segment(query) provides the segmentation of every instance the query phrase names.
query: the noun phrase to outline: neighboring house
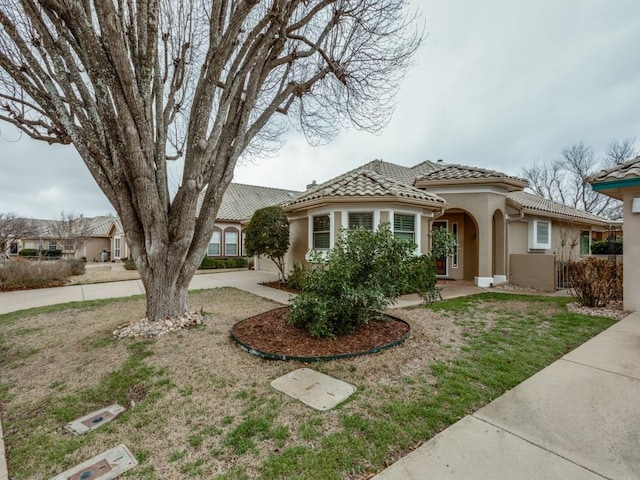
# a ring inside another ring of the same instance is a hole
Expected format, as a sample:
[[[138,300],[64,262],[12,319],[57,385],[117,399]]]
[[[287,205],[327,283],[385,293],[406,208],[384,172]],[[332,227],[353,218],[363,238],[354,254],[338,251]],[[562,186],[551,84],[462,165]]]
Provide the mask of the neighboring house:
[[[254,212],[261,208],[278,204],[294,197],[300,193],[296,191],[236,183],[231,183],[225,193],[217,215],[213,234],[207,249],[206,256],[226,258],[233,257],[246,256],[244,245],[246,227]],[[268,261],[263,260],[265,268]],[[204,196],[204,192],[200,197],[200,202]]]
[[[638,267],[640,260],[640,155],[634,159],[613,168],[599,172],[588,179],[594,190],[623,201],[624,207],[623,222],[625,251],[623,259],[624,277],[623,291],[624,299],[624,309],[631,311],[640,311],[640,271]]]
[[[224,252],[223,234],[231,227],[239,233],[257,208],[279,203],[283,206],[290,222],[291,246],[286,258],[288,268],[307,259],[309,251],[326,251],[333,247],[341,229],[358,226],[374,230],[381,222],[389,222],[394,234],[417,243],[417,252],[429,252],[429,234],[433,228],[445,228],[458,238],[458,251],[450,258],[437,260],[437,274],[444,278],[472,281],[481,286],[489,286],[517,278],[520,284],[538,276],[545,276],[545,282],[536,284],[539,288],[554,289],[554,264],[556,256],[589,255],[591,241],[602,237],[611,225],[606,219],[574,209],[523,191],[528,185],[526,180],[495,171],[468,166],[426,161],[412,167],[406,167],[379,160],[375,160],[321,184],[314,184],[301,193],[279,190],[280,199],[255,195],[256,206],[244,192],[270,191],[266,187],[232,184],[224,198],[217,225],[219,229],[212,239],[208,253]],[[231,208],[242,209],[232,214],[228,213]]]
[[[103,251],[111,252],[112,233],[117,222],[114,217],[106,216],[101,216],[92,218],[78,217],[71,224],[57,220],[31,220],[32,233],[29,237],[20,239],[15,248],[11,250],[11,255],[17,255],[21,249],[55,250],[60,250],[63,256],[70,258],[84,258],[88,261],[101,261]]]

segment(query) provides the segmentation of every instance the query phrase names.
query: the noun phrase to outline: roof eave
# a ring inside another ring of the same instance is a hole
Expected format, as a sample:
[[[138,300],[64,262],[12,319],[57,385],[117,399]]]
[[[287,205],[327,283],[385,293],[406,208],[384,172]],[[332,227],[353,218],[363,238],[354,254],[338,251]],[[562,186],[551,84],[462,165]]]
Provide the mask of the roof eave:
[[[492,178],[481,178],[459,179],[446,179],[438,180],[420,179],[416,180],[415,185],[418,188],[450,186],[460,186],[483,185],[496,186],[507,189],[510,192],[522,190],[528,186],[528,182],[524,182],[513,179],[497,177]]]
[[[605,219],[590,219],[582,217],[575,216],[558,213],[550,212],[546,211],[523,206],[522,211],[526,214],[534,216],[543,216],[557,219],[561,220],[570,221],[594,225],[608,226],[611,223]]]
[[[439,210],[446,205],[446,202],[431,201],[427,200],[414,199],[400,196],[389,195],[383,196],[341,196],[323,197],[290,205],[284,207],[285,212],[291,213],[329,205],[349,203],[400,203],[406,205],[411,205],[423,208],[431,208],[435,210]]]

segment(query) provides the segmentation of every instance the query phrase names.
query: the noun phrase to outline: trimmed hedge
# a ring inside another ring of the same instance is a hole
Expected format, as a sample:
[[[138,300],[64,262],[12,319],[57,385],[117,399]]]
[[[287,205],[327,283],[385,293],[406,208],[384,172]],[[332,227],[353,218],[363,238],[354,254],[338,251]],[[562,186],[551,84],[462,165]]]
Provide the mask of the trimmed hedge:
[[[248,264],[247,259],[242,257],[222,259],[205,256],[202,261],[200,269],[212,269],[235,268],[246,268]]]
[[[27,249],[23,249],[18,252],[19,256],[28,257],[40,257],[57,258],[62,256],[62,250],[49,250]]]
[[[595,255],[597,254],[604,255],[623,255],[623,240],[615,240],[611,241],[605,240],[600,241],[592,242],[591,247],[591,253]]]

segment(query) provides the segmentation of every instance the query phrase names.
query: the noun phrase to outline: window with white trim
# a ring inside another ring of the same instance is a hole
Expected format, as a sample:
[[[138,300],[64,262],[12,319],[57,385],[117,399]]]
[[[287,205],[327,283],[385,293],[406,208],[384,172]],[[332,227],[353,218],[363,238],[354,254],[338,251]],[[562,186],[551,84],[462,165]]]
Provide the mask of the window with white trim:
[[[330,247],[330,219],[329,215],[313,216],[313,250],[328,250]]]
[[[373,231],[373,212],[349,212],[348,217],[348,225],[349,229],[358,228],[362,228],[366,230]]]
[[[220,248],[221,239],[221,235],[220,231],[214,231],[212,235],[210,243],[208,245],[207,251],[207,255],[212,256],[220,256],[221,249]]]
[[[530,222],[529,243],[529,249],[534,250],[546,250],[551,248],[551,222],[547,220],[541,220],[535,219]]]
[[[453,222],[452,225],[452,235],[454,236],[456,244],[456,247],[453,253],[452,260],[452,268],[458,268],[458,250],[459,246],[458,241],[458,222]]]
[[[121,239],[119,238],[115,238],[114,241],[114,258],[120,258],[121,256]]]
[[[231,230],[229,231],[225,231],[225,256],[238,256],[238,232],[235,230]]]
[[[408,242],[415,243],[415,215],[401,214],[394,214],[394,222],[393,229],[395,237]]]
[[[242,255],[246,255],[245,245],[246,237],[246,231],[242,231],[241,236],[241,250],[240,254]]]
[[[48,249],[52,251],[57,250],[57,242],[55,241],[49,241],[49,245]]]

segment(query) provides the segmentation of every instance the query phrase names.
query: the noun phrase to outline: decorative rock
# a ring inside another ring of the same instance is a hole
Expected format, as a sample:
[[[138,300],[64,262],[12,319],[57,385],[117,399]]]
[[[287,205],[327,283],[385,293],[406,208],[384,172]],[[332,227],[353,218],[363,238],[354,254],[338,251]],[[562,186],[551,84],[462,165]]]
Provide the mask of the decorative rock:
[[[196,312],[186,312],[178,318],[169,318],[162,320],[151,322],[146,318],[141,319],[121,326],[113,331],[113,336],[118,339],[143,337],[152,338],[169,333],[176,332],[182,329],[194,327],[203,323],[203,315]]]

